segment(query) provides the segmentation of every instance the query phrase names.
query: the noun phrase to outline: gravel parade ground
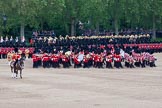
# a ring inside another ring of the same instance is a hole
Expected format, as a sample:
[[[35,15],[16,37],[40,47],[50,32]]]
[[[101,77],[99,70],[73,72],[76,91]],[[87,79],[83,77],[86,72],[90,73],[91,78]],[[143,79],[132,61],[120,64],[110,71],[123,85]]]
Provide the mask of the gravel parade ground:
[[[84,69],[83,68],[75,69],[73,67],[69,69],[56,69],[52,68],[48,69],[41,68],[35,69],[32,68],[32,61],[33,60],[29,59],[25,61],[25,68],[23,71],[23,79],[15,79],[11,78],[11,74],[9,64],[8,66],[7,60],[0,60],[0,108],[162,108],[162,53],[157,54],[153,54],[157,57],[156,65],[158,66],[153,68],[147,66],[146,68],[137,68],[129,69],[124,67],[123,69],[98,69],[94,68]]]

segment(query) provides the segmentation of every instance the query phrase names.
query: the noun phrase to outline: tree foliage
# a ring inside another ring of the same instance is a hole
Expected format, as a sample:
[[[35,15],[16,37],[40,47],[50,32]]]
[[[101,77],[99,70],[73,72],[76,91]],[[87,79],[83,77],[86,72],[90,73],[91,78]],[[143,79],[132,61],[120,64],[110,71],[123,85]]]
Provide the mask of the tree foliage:
[[[78,26],[79,21],[83,23],[85,28],[83,29],[92,29],[97,31],[102,30],[108,30],[112,29],[117,35],[119,29],[141,27],[147,29],[152,29],[154,32],[158,29],[162,29],[162,1],[160,0],[0,0],[0,16],[1,14],[0,23],[0,34],[4,34],[4,31],[9,34],[13,34],[12,30],[13,31],[22,31],[15,35],[23,35],[22,32],[27,30],[25,29],[30,29],[31,31],[36,30],[55,30],[56,34],[59,35],[63,34],[64,35],[68,34],[69,35],[80,35],[76,33],[79,31]],[[3,17],[5,14],[7,17],[7,22],[5,27],[3,24],[4,20]]]

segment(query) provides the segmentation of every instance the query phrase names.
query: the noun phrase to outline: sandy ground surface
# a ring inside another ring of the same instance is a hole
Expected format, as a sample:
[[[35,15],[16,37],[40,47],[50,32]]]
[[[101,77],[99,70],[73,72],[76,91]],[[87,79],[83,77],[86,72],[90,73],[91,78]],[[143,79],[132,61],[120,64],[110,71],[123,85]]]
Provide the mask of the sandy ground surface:
[[[162,108],[162,54],[155,54],[158,59],[156,63],[158,67],[152,68],[149,67],[141,69],[143,68],[126,69],[128,68],[120,69],[96,69],[92,68],[88,69],[72,69],[74,68],[68,69],[45,69],[41,68],[37,69],[33,69],[31,60],[25,60],[25,68],[23,71],[23,79],[12,79],[9,66],[7,64],[6,60],[0,60],[0,108]]]

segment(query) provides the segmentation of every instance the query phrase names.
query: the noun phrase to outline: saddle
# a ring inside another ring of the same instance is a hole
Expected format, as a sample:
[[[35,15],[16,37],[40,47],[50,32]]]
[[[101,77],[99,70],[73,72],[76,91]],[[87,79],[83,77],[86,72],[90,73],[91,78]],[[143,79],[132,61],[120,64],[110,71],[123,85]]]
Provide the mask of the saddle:
[[[13,64],[13,67],[17,66],[16,65],[20,67],[22,70],[24,68],[23,65],[20,64],[20,60],[17,61],[16,60]]]

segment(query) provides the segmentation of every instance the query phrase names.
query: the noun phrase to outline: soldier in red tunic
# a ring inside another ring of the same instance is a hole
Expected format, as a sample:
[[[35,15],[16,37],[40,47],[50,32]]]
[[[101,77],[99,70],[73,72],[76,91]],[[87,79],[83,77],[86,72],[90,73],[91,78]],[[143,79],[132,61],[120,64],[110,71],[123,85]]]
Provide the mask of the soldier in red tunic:
[[[98,54],[95,54],[94,52],[93,57],[93,67],[95,67],[96,69],[97,65]]]
[[[8,52],[9,48],[3,48],[5,49],[4,52],[4,57],[6,60]]]
[[[81,67],[81,62],[78,57],[79,55],[76,51],[73,58],[74,64],[74,68],[78,68]]]
[[[16,62],[14,62],[14,67],[18,64],[16,63],[20,63],[18,61],[20,60],[21,56],[18,52],[18,48],[15,48],[15,52],[12,57],[12,60]],[[22,66],[21,68],[23,68]],[[14,69],[14,71],[15,71],[15,70]]]
[[[42,66],[42,57],[39,55],[37,55],[38,63],[38,67],[41,66]]]
[[[89,55],[89,62],[88,63],[89,67],[92,67],[93,65],[93,54],[91,52]]]
[[[42,56],[43,68],[48,68],[49,66],[49,57],[47,53],[46,53]]]
[[[1,48],[1,51],[2,59],[5,59],[5,48]]]
[[[149,61],[150,67],[156,67],[155,63],[156,59],[153,55],[150,54],[149,57]]]
[[[96,58],[97,58],[97,68],[103,68],[103,57],[101,53],[99,52]]]
[[[113,56],[109,51],[106,57],[106,68],[113,68],[112,65],[113,60]]]
[[[144,52],[144,53],[141,54],[140,59],[140,63],[142,68],[146,67],[147,61],[147,56],[148,54]]]
[[[84,63],[83,68],[89,68],[89,62],[90,56],[88,52],[86,52],[83,58],[83,65]]]
[[[51,59],[52,63],[52,67],[55,68],[59,68],[60,67],[59,62],[59,58],[60,58],[58,54],[54,53],[56,54],[52,54]]]
[[[123,68],[122,64],[121,63],[122,58],[121,57],[119,53],[116,53],[114,56],[114,67],[119,68]]]
[[[128,62],[129,60],[129,68],[134,68],[134,60],[132,56],[133,55],[129,55]]]
[[[65,52],[64,52],[61,58],[62,58],[63,69],[64,68],[69,68],[69,58],[66,54],[65,56]]]
[[[34,48],[29,48],[29,58],[31,58],[33,53],[34,53]]]
[[[130,66],[129,61],[129,55],[130,54],[126,53],[124,55],[125,67],[129,67]]]
[[[35,54],[32,55],[33,63],[33,68],[38,68],[38,56]]]

